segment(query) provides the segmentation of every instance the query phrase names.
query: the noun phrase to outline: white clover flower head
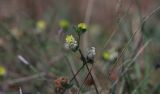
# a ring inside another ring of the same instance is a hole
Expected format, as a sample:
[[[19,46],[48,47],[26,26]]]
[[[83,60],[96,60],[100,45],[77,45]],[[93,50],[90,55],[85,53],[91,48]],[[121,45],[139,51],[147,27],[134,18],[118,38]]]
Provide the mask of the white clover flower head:
[[[91,47],[87,52],[87,61],[89,62],[93,62],[94,58],[96,54],[95,47]]]
[[[78,46],[78,44],[74,37],[71,35],[67,35],[66,37],[66,41],[64,45],[66,49],[70,49],[74,51],[76,51],[76,50]]]

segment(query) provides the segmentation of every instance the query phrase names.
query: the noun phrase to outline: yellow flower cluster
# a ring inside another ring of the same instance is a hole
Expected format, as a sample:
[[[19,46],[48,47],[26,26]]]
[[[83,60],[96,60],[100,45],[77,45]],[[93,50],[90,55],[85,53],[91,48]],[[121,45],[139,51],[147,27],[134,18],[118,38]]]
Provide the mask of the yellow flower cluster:
[[[65,47],[66,49],[70,49],[74,51],[76,51],[78,46],[78,44],[74,37],[71,35],[67,35],[66,38]]]
[[[73,36],[71,35],[67,35],[66,38],[66,43],[70,44],[74,42],[75,40]]]

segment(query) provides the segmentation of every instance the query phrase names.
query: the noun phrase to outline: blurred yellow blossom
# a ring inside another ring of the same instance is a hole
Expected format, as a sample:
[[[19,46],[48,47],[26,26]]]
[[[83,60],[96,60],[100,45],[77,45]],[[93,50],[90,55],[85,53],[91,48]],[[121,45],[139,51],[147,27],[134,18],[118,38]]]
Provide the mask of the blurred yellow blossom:
[[[73,36],[71,35],[67,35],[66,38],[66,43],[68,43],[69,44],[74,42],[75,40]]]
[[[117,50],[113,48],[113,49],[108,50],[110,51],[105,51],[102,56],[104,60],[108,60],[111,61],[115,60],[118,56],[118,51],[115,51]]]
[[[47,29],[46,28],[46,24],[47,25],[45,21],[43,20],[39,20],[36,25],[38,29],[43,30]]]
[[[4,76],[6,73],[6,71],[5,67],[1,66],[0,67],[0,76]]]
[[[106,51],[106,52],[103,53],[103,59],[105,60],[109,60],[110,56],[110,53]]]
[[[84,23],[80,23],[79,25],[78,23],[78,28],[81,29],[86,30],[87,29],[87,25]]]
[[[66,20],[62,19],[61,21],[60,19],[59,26],[63,29],[67,29],[69,26],[69,22]]]

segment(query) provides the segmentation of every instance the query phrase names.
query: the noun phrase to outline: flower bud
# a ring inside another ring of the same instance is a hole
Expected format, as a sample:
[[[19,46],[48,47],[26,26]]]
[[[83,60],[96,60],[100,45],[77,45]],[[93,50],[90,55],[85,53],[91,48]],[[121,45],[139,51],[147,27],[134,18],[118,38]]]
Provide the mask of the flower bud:
[[[87,30],[87,25],[85,23],[82,23],[78,24],[78,30],[77,28],[78,33],[82,34],[83,33]]]

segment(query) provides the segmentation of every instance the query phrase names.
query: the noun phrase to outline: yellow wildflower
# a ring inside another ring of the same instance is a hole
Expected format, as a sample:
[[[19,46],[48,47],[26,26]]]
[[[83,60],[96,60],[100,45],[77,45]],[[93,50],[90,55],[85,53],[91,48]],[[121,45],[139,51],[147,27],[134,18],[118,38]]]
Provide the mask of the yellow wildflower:
[[[77,52],[78,45],[77,41],[75,39],[72,35],[67,35],[66,37],[66,41],[64,45],[66,49],[70,49],[75,52],[76,50]]]
[[[73,36],[71,35],[67,35],[66,39],[66,43],[68,43],[69,44],[74,42],[75,40]]]
[[[110,53],[108,52],[104,52],[103,55],[103,59],[105,60],[109,60],[110,58]]]
[[[6,69],[2,66],[0,66],[0,76],[2,76],[6,74]]]
[[[39,20],[36,25],[38,29],[43,30],[47,29],[46,28],[46,24],[47,25],[45,21],[43,20]]]
[[[66,38],[66,43],[68,43],[69,44],[74,42],[75,40],[73,36],[71,35],[67,35]]]
[[[59,25],[62,29],[67,29],[69,26],[69,22],[66,20],[60,20]]]
[[[87,25],[84,23],[80,23],[79,25],[78,23],[78,28],[81,29],[85,30],[86,28],[87,30]]]
[[[106,60],[112,61],[116,59],[118,56],[118,51],[115,51],[117,50],[113,48],[113,49],[108,50],[110,51],[105,51],[102,56],[103,56],[103,59]]]

